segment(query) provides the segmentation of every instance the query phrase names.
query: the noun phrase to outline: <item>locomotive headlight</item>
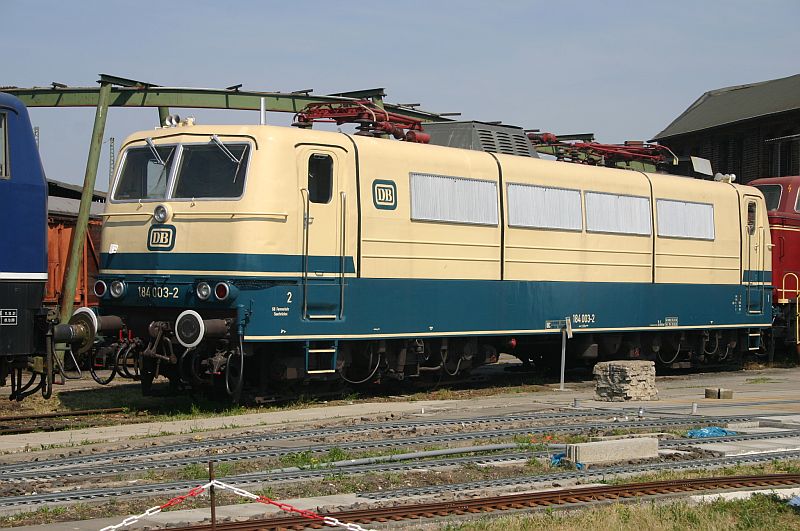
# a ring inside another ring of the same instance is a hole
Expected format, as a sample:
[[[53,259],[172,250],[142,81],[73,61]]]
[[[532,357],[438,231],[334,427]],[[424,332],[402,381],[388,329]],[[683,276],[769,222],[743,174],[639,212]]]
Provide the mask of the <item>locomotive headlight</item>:
[[[126,286],[124,282],[119,280],[115,280],[110,283],[109,292],[113,298],[119,298],[124,295],[126,290]]]
[[[153,216],[155,221],[158,223],[164,223],[170,219],[171,213],[170,208],[166,205],[160,204],[155,207]]]
[[[228,284],[224,282],[220,282],[215,285],[214,292],[215,296],[218,300],[223,301],[229,297],[230,293],[230,288]]]
[[[211,292],[211,286],[206,282],[199,282],[196,287],[196,295],[199,299],[204,301],[209,299]]]
[[[94,285],[94,293],[98,298],[102,298],[106,294],[107,290],[107,284],[102,280],[97,280]]]

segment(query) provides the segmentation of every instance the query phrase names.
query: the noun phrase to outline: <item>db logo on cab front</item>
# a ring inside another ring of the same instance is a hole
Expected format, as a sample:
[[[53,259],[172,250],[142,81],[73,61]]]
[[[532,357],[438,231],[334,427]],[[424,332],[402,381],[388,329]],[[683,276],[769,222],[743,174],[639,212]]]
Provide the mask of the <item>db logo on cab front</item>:
[[[174,248],[175,240],[175,227],[171,225],[152,225],[149,230],[147,248],[152,251],[170,251]]]

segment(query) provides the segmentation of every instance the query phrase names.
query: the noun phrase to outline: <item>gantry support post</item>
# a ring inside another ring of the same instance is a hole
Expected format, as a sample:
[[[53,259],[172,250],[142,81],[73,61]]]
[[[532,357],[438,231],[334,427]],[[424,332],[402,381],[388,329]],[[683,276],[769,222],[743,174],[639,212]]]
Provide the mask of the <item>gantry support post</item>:
[[[159,127],[164,125],[167,118],[170,114],[170,110],[169,107],[158,106],[159,123]]]
[[[62,323],[67,322],[72,314],[78,277],[80,272],[90,210],[94,192],[95,184],[111,92],[111,83],[101,76],[99,94],[86,168],[80,206],[77,221],[72,237],[62,301],[60,319]]]

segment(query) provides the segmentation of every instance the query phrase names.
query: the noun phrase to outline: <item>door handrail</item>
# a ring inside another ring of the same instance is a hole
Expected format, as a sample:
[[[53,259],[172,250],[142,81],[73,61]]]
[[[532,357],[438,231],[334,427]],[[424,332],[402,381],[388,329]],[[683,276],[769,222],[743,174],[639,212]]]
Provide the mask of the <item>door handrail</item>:
[[[309,251],[308,247],[309,237],[309,232],[310,198],[308,189],[302,187],[300,191],[303,198],[303,272],[302,276],[303,286],[303,319],[308,319],[308,314],[307,310],[308,306],[308,271]]]
[[[346,247],[346,192],[340,192],[341,204],[341,234],[340,257],[340,298],[339,319],[342,319],[344,314],[344,301],[345,279]]]

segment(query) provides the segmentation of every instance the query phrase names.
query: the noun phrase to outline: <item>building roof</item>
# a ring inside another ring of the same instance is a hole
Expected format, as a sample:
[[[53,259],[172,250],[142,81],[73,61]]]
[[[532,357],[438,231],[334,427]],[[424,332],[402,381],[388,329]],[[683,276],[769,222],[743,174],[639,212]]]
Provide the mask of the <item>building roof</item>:
[[[749,84],[716,89],[705,93],[661,132],[652,139],[658,140],[760,117],[800,109],[800,73],[789,77]]]
[[[48,213],[51,215],[57,215],[71,217],[77,217],[80,205],[80,200],[76,199],[54,196],[48,196]],[[104,204],[95,201],[90,204],[90,218],[99,218],[104,210]]]
[[[48,183],[48,196],[76,199],[81,199],[81,196],[83,188],[81,185],[75,185],[51,179],[47,179]],[[93,194],[93,201],[105,202],[106,197],[106,192],[95,190]]]

